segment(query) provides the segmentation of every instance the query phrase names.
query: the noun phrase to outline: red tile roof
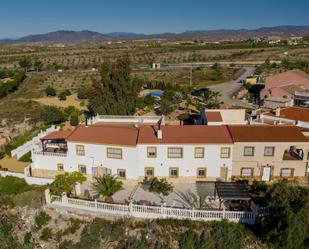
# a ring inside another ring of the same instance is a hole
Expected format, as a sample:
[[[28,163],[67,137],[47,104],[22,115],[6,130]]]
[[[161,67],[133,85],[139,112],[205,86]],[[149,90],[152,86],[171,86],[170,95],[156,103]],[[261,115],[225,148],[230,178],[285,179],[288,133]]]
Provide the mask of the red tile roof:
[[[208,122],[222,122],[223,120],[220,112],[219,111],[215,111],[211,112],[207,111],[206,112],[205,111]]]
[[[199,126],[190,125],[186,126],[161,126],[163,139],[158,139],[156,135],[157,127],[151,126],[146,126],[140,127],[138,142],[140,144],[231,144],[232,140],[228,130],[226,126]]]
[[[296,126],[285,126],[255,125],[229,125],[228,128],[232,136],[234,142],[307,142],[307,140],[303,134],[299,130]]]
[[[56,131],[52,132],[41,138],[41,140],[58,140],[65,139],[73,132],[71,131]]]
[[[299,70],[292,70],[288,71],[269,76],[266,79],[265,84],[265,88],[270,88],[277,87],[281,86],[294,84],[295,85],[300,85],[307,86],[309,83],[309,75]]]
[[[288,71],[276,74],[266,77],[265,83],[265,87],[260,93],[261,100],[265,98],[265,96],[284,97],[284,96],[288,97],[292,97],[291,93],[288,89],[284,89],[288,86],[291,85],[295,88],[307,89],[309,85],[309,75],[302,71],[298,70],[291,70],[289,71]]]
[[[137,142],[138,133],[138,129],[131,126],[132,127],[122,126],[124,127],[119,126],[115,126],[101,125],[103,126],[95,125],[91,125],[87,127],[84,125],[79,125],[71,134],[66,140],[72,142],[81,142],[99,144],[121,145],[130,146],[135,146]]]
[[[298,107],[289,107],[285,108],[281,108],[279,117],[292,120],[296,120],[305,122],[309,122],[309,110],[308,108]],[[273,116],[275,116],[275,114],[270,112],[266,112],[268,113],[264,113],[264,115]]]

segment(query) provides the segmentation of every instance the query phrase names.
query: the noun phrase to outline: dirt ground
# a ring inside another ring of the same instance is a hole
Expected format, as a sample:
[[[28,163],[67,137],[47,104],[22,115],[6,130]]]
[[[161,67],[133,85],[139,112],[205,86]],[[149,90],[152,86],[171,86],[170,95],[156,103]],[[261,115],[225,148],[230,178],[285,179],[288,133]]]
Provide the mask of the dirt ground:
[[[0,160],[0,164],[1,168],[5,168],[9,170],[7,171],[19,173],[23,173],[24,172],[24,168],[30,163],[21,162],[16,159],[11,157],[7,156]]]
[[[81,106],[81,101],[77,99],[77,94],[73,94],[69,96],[68,96],[66,100],[64,101],[60,101],[57,96],[53,97],[46,97],[35,99],[34,100],[44,105],[50,105],[64,108],[69,106],[73,106],[77,108],[77,109],[86,110],[87,108],[85,102],[84,106]]]

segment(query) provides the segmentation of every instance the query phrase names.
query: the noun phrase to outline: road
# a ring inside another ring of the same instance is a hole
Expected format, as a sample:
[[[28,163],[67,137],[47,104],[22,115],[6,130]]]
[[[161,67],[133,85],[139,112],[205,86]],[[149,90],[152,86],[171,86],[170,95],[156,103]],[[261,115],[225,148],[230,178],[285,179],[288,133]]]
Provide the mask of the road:
[[[238,79],[219,84],[209,86],[208,88],[213,91],[220,92],[219,101],[222,102],[226,103],[230,105],[238,106],[251,109],[255,107],[252,104],[244,102],[240,100],[232,98],[235,92],[237,92],[242,86],[241,82],[240,84],[239,81],[246,79],[246,77],[251,75],[255,72],[255,67],[245,67],[245,71]]]

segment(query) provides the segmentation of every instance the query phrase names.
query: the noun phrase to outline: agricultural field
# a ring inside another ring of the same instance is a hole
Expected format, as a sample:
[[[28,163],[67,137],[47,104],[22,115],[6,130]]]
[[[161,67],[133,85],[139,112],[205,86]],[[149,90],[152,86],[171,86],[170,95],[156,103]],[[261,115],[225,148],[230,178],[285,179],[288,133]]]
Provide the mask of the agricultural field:
[[[280,45],[273,46],[266,44],[257,45],[252,43],[247,43],[220,45],[173,45],[156,43],[152,44],[147,43],[143,44],[131,42],[117,44],[94,43],[76,44],[65,44],[45,45],[39,44],[35,45],[31,44],[0,46],[0,67],[13,68],[19,67],[19,59],[26,57],[40,60],[44,69],[49,70],[61,68],[66,69],[83,69],[95,67],[107,60],[113,60],[118,57],[127,54],[131,55],[133,65],[147,64],[152,62],[169,63],[208,62],[231,61],[263,61],[268,58],[272,60],[279,60],[287,56],[283,53],[288,51],[289,60],[308,60],[309,56],[309,48],[307,44],[294,46]]]

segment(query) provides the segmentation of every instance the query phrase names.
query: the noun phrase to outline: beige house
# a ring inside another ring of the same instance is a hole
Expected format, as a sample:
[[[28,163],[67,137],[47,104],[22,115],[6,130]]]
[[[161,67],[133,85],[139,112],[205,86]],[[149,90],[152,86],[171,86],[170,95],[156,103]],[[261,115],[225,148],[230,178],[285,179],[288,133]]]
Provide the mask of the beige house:
[[[249,125],[247,126],[228,126],[234,143],[233,148],[233,161],[232,174],[233,178],[257,179],[269,181],[279,178],[288,178],[292,177],[303,178],[306,174],[307,168],[308,146],[307,138],[301,133],[297,127],[293,126],[271,126]]]

